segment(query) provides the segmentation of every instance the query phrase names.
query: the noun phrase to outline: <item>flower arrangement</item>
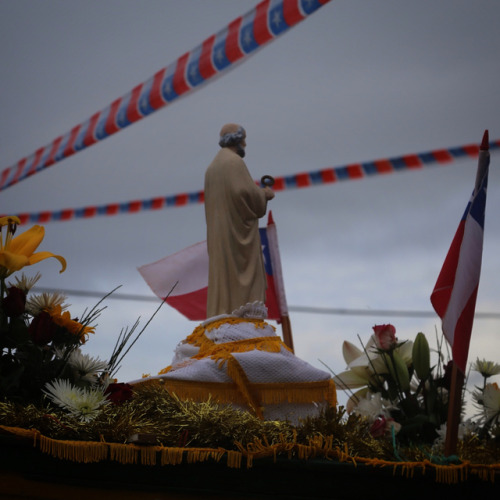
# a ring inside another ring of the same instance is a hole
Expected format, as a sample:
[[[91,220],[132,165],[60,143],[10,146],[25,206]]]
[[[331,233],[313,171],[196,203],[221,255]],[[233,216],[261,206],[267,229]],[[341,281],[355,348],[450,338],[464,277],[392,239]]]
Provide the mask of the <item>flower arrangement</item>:
[[[431,442],[438,437],[437,431],[447,418],[447,393],[449,386],[448,367],[440,352],[435,366],[431,366],[430,348],[427,339],[423,333],[419,333],[413,341],[398,341],[394,325],[375,325],[373,334],[362,350],[346,340],[343,344],[343,355],[349,369],[333,377],[338,388],[351,392],[346,408],[366,417],[372,422],[372,434],[379,436],[395,433],[402,440]],[[358,391],[352,393],[352,388]]]
[[[444,355],[441,340],[436,350],[431,350],[426,336],[420,331],[413,340],[398,341],[395,326],[389,324],[374,326],[372,335],[362,349],[347,341],[343,342],[343,356],[347,366],[346,370],[333,376],[337,388],[351,393],[345,408],[347,412],[363,416],[369,424],[372,436],[376,438],[397,438],[399,443],[411,444],[420,443],[435,444],[434,449],[439,450],[444,441],[448,409],[448,400],[451,378],[451,361]],[[460,430],[462,438],[466,435],[487,439],[500,437],[500,387],[495,383],[488,383],[489,378],[500,373],[500,365],[479,358],[470,368],[482,374],[484,382],[482,387],[476,387],[471,395],[479,414],[462,422]],[[466,402],[463,396],[462,405]]]
[[[130,398],[132,393],[123,389],[120,384],[113,383],[110,377],[125,343],[119,341],[110,361],[104,361],[82,353],[81,348],[95,329],[94,322],[102,310],[96,306],[80,319],[72,317],[65,302],[66,296],[59,294],[32,294],[31,290],[40,278],[39,272],[32,278],[28,278],[23,274],[19,277],[12,275],[24,268],[48,258],[56,258],[61,265],[60,273],[66,269],[66,259],[50,252],[35,252],[44,237],[44,227],[36,226],[15,237],[19,221],[18,217],[0,217],[0,399],[26,405],[31,404],[40,405],[45,397],[74,416],[84,421],[91,420],[104,405]],[[13,281],[6,281],[12,277]]]

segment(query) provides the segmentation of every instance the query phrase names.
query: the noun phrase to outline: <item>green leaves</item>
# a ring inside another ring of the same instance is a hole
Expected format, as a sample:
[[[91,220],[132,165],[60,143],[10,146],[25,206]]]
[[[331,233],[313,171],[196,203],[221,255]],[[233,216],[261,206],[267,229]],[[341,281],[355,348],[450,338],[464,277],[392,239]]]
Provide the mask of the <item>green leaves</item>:
[[[388,364],[391,375],[398,387],[401,392],[406,393],[410,388],[410,377],[409,373],[408,368],[404,360],[401,356],[397,351],[393,351],[388,354],[389,360]]]
[[[425,380],[429,377],[430,371],[430,351],[428,342],[424,334],[420,332],[417,335],[414,342],[412,352],[412,358],[413,366],[417,375],[421,381]]]

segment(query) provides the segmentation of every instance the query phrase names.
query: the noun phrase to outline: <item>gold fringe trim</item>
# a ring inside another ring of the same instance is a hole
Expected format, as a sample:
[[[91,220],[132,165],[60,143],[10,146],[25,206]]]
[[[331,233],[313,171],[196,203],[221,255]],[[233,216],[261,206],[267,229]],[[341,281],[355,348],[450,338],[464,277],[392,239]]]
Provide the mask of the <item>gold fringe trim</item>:
[[[162,448],[160,453],[161,459],[161,465],[177,465],[182,463],[184,450],[183,448]]]
[[[231,468],[241,468],[242,456],[241,452],[233,451],[231,451],[231,450],[227,452],[227,466]]]
[[[252,410],[258,418],[263,419],[263,415],[261,405],[256,397],[244,370],[236,359],[230,355],[229,359],[227,359],[227,371],[228,375],[235,383],[240,393],[243,397],[247,406]]]
[[[266,405],[288,403],[302,404],[327,402],[330,406],[336,406],[336,388],[332,378],[324,381],[296,383],[288,383],[254,384],[246,382],[252,399]],[[223,404],[228,404],[232,403],[245,406],[249,404],[249,399],[242,394],[241,387],[236,383],[224,383],[192,381],[169,379],[154,379],[138,383],[142,385],[161,385],[164,389],[182,399],[187,399],[202,402],[210,400]],[[239,376],[233,373],[233,380]]]
[[[293,383],[282,383],[250,384],[259,399],[264,404],[299,403],[319,403],[325,401],[333,407],[337,404],[335,383],[331,378],[324,381]]]
[[[56,440],[40,435],[39,446],[41,451],[54,457],[59,459],[82,463],[86,463],[99,462],[106,459],[108,455],[108,449],[105,443],[99,442],[73,441],[62,441]]]
[[[36,437],[35,441],[41,452],[56,458],[78,463],[90,463],[110,460],[126,465],[160,466],[177,465],[184,462],[190,464],[212,461],[219,462],[225,457],[227,468],[241,468],[244,458],[248,469],[252,467],[254,460],[272,457],[275,462],[278,456],[286,456],[290,459],[296,458],[304,461],[315,458],[320,458],[350,463],[355,467],[358,463],[377,468],[391,467],[394,475],[398,473],[410,479],[415,477],[416,470],[424,474],[429,470],[434,471],[436,483],[455,484],[467,481],[470,474],[481,480],[493,483],[500,472],[500,464],[475,464],[464,462],[460,464],[442,465],[434,464],[427,460],[420,462],[396,462],[352,456],[348,452],[346,445],[343,449],[333,446],[333,436],[315,436],[306,444],[296,443],[296,433],[292,441],[287,441],[283,435],[279,442],[271,444],[266,441],[257,439],[245,447],[239,443],[235,443],[237,450],[202,448],[190,448],[150,446],[101,442],[71,441],[57,440],[41,435],[36,429],[25,429],[0,426],[1,431],[17,436],[22,439]]]

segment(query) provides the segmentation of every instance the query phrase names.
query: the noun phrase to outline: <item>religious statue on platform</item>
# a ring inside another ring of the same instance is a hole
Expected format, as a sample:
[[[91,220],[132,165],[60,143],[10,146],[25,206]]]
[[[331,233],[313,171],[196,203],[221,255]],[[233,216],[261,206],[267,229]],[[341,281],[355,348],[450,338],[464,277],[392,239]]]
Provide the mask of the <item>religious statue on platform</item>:
[[[276,333],[276,329],[265,321],[267,310],[265,306],[266,280],[258,221],[265,215],[268,201],[275,197],[271,186],[274,182],[271,176],[261,177],[262,188],[254,182],[243,160],[246,144],[246,131],[237,124],[226,124],[220,132],[220,149],[205,173],[205,207],[209,264],[207,317],[193,332],[177,345],[171,364],[155,375],[132,381],[131,385],[149,384],[159,382],[164,389],[182,399],[197,401],[212,401],[251,413],[258,418],[266,420],[285,420],[296,425],[304,418],[318,416],[328,408],[336,406],[336,389],[329,372],[317,369],[294,355],[292,342],[285,344]]]
[[[265,215],[268,201],[274,198],[274,192],[269,186],[261,187],[257,186],[250,174],[243,159],[245,155],[246,135],[244,128],[236,124],[227,124],[222,127],[219,144],[221,148],[206,171],[204,188],[207,231],[207,243],[209,258],[209,275],[207,309],[207,318],[225,314],[231,314],[246,304],[265,302],[266,282],[258,223],[258,219]]]

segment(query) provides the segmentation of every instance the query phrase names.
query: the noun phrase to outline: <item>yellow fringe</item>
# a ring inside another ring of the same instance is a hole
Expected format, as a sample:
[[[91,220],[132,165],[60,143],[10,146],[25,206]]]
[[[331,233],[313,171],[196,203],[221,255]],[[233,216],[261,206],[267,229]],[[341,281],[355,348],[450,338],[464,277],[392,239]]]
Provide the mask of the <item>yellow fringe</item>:
[[[331,379],[323,381],[295,383],[282,383],[250,384],[262,404],[301,403],[309,403],[327,401],[332,407],[337,405],[335,382]]]
[[[154,466],[157,464],[157,457],[162,448],[159,446],[147,446],[141,447],[140,451],[141,465]]]
[[[131,444],[127,445],[115,443],[109,443],[109,454],[110,460],[118,462],[122,464],[129,464],[133,465],[138,463],[138,458],[140,450],[138,446]]]
[[[262,409],[259,403],[250,387],[250,383],[244,371],[239,363],[235,358],[231,357],[227,362],[227,372],[229,376],[235,383],[243,397],[248,407],[252,409],[258,418],[263,419]]]
[[[40,435],[39,444],[40,449],[43,453],[47,453],[56,458],[66,460],[83,463],[88,463],[99,462],[106,459],[108,455],[108,449],[105,443],[99,442],[73,441],[62,441],[56,440]]]
[[[228,451],[227,454],[227,466],[231,468],[241,468],[242,456],[241,452],[235,451]]]
[[[80,463],[89,463],[109,460],[128,465],[153,466],[159,464],[163,466],[181,464],[184,460],[188,463],[202,463],[209,460],[219,462],[225,456],[227,460],[227,466],[231,468],[241,468],[243,458],[246,458],[246,467],[251,468],[255,459],[270,457],[276,460],[279,455],[287,455],[290,459],[296,456],[300,461],[318,457],[337,460],[341,462],[350,462],[354,467],[358,462],[373,467],[391,467],[394,474],[398,473],[410,479],[415,477],[415,471],[419,469],[422,474],[433,469],[437,483],[455,484],[467,481],[470,473],[484,481],[494,482],[500,471],[500,464],[472,464],[468,462],[450,465],[436,465],[427,460],[420,462],[396,462],[352,456],[348,452],[347,445],[342,449],[338,447],[334,448],[332,435],[326,437],[319,435],[311,438],[307,444],[296,443],[296,433],[292,440],[288,441],[282,436],[280,441],[272,444],[258,439],[244,447],[239,443],[235,443],[237,450],[202,448],[188,448],[153,446],[140,446],[132,444],[56,440],[42,435],[36,430],[0,426],[1,430],[23,439],[37,437],[36,442],[41,452],[59,459]]]
[[[139,383],[146,385],[161,385],[164,389],[182,399],[187,399],[201,402],[209,399],[222,404],[236,404],[242,406],[256,405],[259,409],[260,405],[291,403],[299,404],[304,403],[317,403],[325,401],[332,406],[336,406],[336,391],[334,382],[330,379],[316,382],[291,383],[253,384],[248,382],[246,375],[238,373],[238,367],[230,365],[231,376],[235,381],[241,374],[240,386],[237,382],[231,383],[203,382],[169,379],[154,379]],[[247,396],[242,392],[248,388]]]
[[[182,463],[184,450],[183,448],[161,448],[161,465],[177,465]]]
[[[215,449],[196,448],[192,449],[187,449],[187,457],[186,455],[187,463],[195,463],[204,462],[211,459],[217,462],[219,462],[222,457],[227,451],[220,449],[215,450]]]
[[[40,451],[57,458],[75,462],[84,463],[103,461],[108,459],[124,464],[156,465],[159,454],[161,465],[174,465],[182,463],[185,454],[188,463],[203,462],[210,459],[220,461],[223,456],[227,455],[227,467],[240,468],[244,455],[248,467],[252,467],[254,459],[272,457],[276,460],[277,455],[285,453],[290,459],[295,454],[301,461],[319,456],[328,459],[335,459],[341,462],[350,462],[355,466],[357,462],[374,467],[392,467],[394,475],[398,472],[411,479],[417,467],[424,475],[427,469],[434,469],[436,482],[451,484],[467,481],[469,473],[484,481],[494,482],[496,477],[500,472],[500,464],[473,464],[466,462],[456,465],[436,465],[428,461],[418,462],[394,462],[377,459],[350,456],[346,444],[343,449],[332,447],[333,437],[314,436],[307,445],[296,443],[296,437],[289,443],[283,437],[280,443],[271,444],[257,440],[243,448],[240,443],[235,443],[239,450],[210,449],[170,448],[158,446],[152,447],[101,442],[70,441],[57,440],[41,435],[36,429],[25,429],[0,426],[1,430],[22,438],[35,438],[39,437],[38,444]]]

